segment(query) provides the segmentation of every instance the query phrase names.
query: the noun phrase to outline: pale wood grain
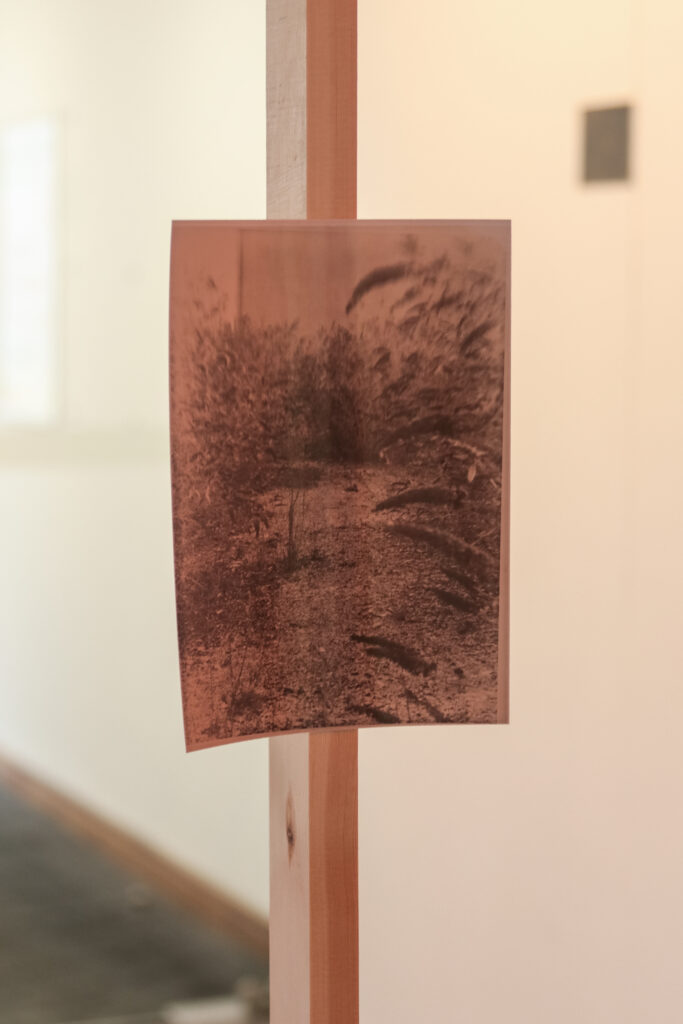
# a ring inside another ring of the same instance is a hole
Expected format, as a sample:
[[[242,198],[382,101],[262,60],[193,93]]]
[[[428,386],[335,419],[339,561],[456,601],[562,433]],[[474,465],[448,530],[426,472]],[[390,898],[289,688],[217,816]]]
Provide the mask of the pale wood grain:
[[[306,214],[306,32],[307,5],[306,0],[268,0],[266,10],[266,33],[267,148],[267,214],[269,218],[304,218]]]
[[[309,734],[275,737],[269,739],[270,813],[270,978],[271,1024],[309,1023],[310,1019],[310,905],[309,786]]]

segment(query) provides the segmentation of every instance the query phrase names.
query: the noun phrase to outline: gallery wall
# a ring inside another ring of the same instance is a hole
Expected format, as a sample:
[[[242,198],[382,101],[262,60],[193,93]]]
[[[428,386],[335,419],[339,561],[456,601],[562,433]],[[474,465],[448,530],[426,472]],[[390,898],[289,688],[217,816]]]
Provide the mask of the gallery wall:
[[[359,0],[359,216],[511,217],[513,221],[513,409],[511,726],[364,731],[360,745],[361,1006],[362,1021],[575,1021],[678,1022],[681,1010],[678,956],[682,912],[680,794],[681,647],[679,643],[681,552],[681,314],[677,277],[683,168],[679,67],[683,22],[674,4],[580,0],[570,5]],[[264,13],[261,3],[1,0],[0,119],[57,111],[65,126],[64,421],[56,431],[0,438],[0,750],[258,909],[267,906],[266,745],[260,742],[183,755],[173,611],[166,420],[166,327],[168,228],[171,217],[257,217],[265,214]],[[585,105],[635,103],[634,179],[629,185],[580,184],[580,112]]]
[[[186,756],[183,747],[173,591],[167,415],[167,324],[170,223],[172,218],[259,217],[265,213],[265,12],[249,0],[162,3],[158,0],[2,0],[0,7],[0,124],[55,113],[63,134],[61,421],[51,428],[0,435],[0,752],[261,912],[267,909],[267,809],[266,746],[260,743]]]
[[[361,1019],[365,1021],[533,1021],[676,1022],[683,1007],[678,953],[683,906],[680,744],[677,725],[683,711],[680,611],[683,416],[680,403],[682,315],[678,295],[682,176],[680,55],[683,19],[676,5],[611,2],[454,4],[446,0],[374,0],[360,4],[359,216],[508,217],[513,221],[511,725],[363,732],[360,743]],[[584,186],[580,180],[580,113],[583,107],[635,103],[634,176],[631,183]]]

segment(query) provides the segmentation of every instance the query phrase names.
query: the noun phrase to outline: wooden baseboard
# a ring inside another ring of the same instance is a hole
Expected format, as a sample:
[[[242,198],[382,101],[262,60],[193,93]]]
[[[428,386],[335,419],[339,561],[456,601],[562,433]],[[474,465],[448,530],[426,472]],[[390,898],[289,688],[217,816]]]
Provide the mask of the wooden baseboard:
[[[230,938],[241,943],[257,956],[268,958],[268,925],[266,920],[220,890],[180,867],[147,845],[4,757],[0,755],[0,779],[15,793],[32,805],[44,812],[66,829],[88,841],[105,855],[208,925]]]

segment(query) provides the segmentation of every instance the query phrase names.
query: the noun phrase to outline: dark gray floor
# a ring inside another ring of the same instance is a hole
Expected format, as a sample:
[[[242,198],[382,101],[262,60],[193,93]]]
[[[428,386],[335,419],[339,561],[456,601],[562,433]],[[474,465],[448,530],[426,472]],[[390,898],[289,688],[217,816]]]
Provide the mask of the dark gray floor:
[[[141,885],[0,786],[0,1024],[50,1024],[154,1012],[169,1002],[230,994],[235,981],[244,974],[265,976],[267,965],[197,923],[193,919]]]

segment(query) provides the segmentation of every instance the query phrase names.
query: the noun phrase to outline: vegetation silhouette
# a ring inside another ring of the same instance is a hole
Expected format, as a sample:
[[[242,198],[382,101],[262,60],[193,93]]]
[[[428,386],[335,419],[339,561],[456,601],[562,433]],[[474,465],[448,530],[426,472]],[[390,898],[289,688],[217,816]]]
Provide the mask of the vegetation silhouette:
[[[505,283],[493,267],[454,264],[446,255],[422,261],[415,250],[409,260],[376,267],[357,281],[338,319],[307,335],[293,322],[257,327],[248,317],[226,320],[211,293],[211,307],[199,310],[184,410],[189,427],[174,458],[173,487],[184,514],[177,527],[177,546],[189,555],[179,559],[178,611],[184,671],[203,673],[213,694],[203,738],[267,731],[272,728],[398,721],[396,701],[404,700],[410,720],[464,720],[463,684],[451,687],[449,680],[462,679],[464,656],[472,686],[486,687],[494,719],[502,452]],[[387,692],[369,701],[362,696],[378,673],[381,664]],[[363,573],[382,556],[372,580]],[[314,583],[321,608],[310,607]]]

